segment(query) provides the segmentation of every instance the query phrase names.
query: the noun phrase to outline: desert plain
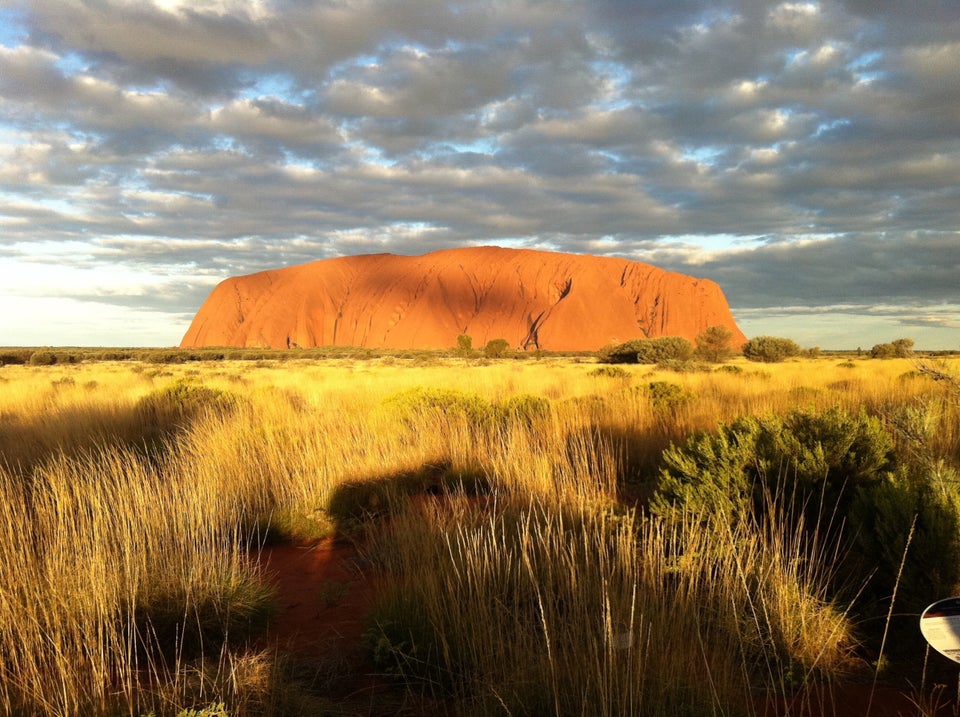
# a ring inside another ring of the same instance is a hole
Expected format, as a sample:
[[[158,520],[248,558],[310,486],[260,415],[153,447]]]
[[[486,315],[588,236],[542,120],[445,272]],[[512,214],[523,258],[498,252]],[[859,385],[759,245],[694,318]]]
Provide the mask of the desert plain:
[[[474,352],[262,351],[257,354],[162,352],[57,352],[55,358],[0,366],[0,573],[0,710],[7,714],[106,715],[369,715],[373,714],[914,715],[955,714],[957,673],[948,659],[928,650],[916,626],[920,609],[951,592],[957,580],[960,414],[956,359],[931,357],[881,360],[849,353],[763,364],[736,357],[719,364],[613,365],[591,355],[557,356],[510,352],[496,360]]]

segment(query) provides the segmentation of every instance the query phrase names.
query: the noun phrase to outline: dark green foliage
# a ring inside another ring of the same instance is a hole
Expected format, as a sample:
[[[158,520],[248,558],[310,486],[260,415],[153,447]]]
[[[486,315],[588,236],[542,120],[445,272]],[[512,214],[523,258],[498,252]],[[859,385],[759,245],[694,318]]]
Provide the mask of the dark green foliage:
[[[513,396],[499,403],[493,403],[476,394],[465,393],[450,389],[418,387],[395,394],[387,399],[386,404],[401,413],[410,428],[420,430],[424,416],[442,417],[446,419],[463,420],[477,427],[488,427],[516,422],[530,425],[549,416],[551,409],[549,399],[525,394]]]
[[[936,597],[952,594],[960,577],[960,548],[957,543],[960,527],[957,485],[948,492],[935,490],[927,481],[909,480],[901,470],[880,482],[858,492],[852,504],[849,517],[851,530],[856,531],[856,543],[860,550],[854,557],[863,572],[876,570],[873,581],[878,587],[895,585],[899,566],[911,528],[916,521],[898,591],[898,611],[919,612]],[[873,596],[876,590],[867,594]]]
[[[949,594],[960,577],[960,493],[953,484],[946,490],[931,467],[896,449],[893,437],[879,418],[860,413],[852,415],[837,407],[819,412],[794,412],[786,417],[742,418],[711,433],[696,434],[680,446],[672,445],[663,453],[659,485],[650,503],[651,511],[668,518],[684,511],[696,515],[727,516],[731,522],[745,517],[759,520],[773,501],[790,506],[794,520],[802,519],[806,530],[842,529],[843,585],[837,585],[850,597],[863,588],[860,600],[868,613],[881,614],[894,588],[904,548],[914,519],[917,524],[900,585],[899,610],[919,610],[937,596]]]
[[[743,354],[748,360],[769,363],[782,361],[799,355],[802,349],[797,343],[790,339],[768,336],[760,336],[750,339],[743,347]]]
[[[707,328],[696,337],[696,356],[701,359],[713,363],[721,363],[732,357],[735,352],[732,343],[734,336],[733,332],[725,326],[715,325]]]
[[[889,343],[885,343],[874,345],[870,352],[870,357],[883,359],[894,358],[907,358],[913,355],[914,340],[907,338],[902,338]]]
[[[488,358],[501,358],[510,350],[510,344],[506,339],[498,338],[489,341],[484,348],[484,355]]]
[[[862,413],[853,416],[837,407],[818,413],[794,412],[784,418],[772,417],[762,420],[751,417],[740,418],[729,426],[721,426],[716,434],[702,434],[691,437],[683,447],[672,446],[664,453],[660,484],[652,506],[661,513],[674,504],[683,505],[692,496],[704,490],[708,495],[727,495],[725,507],[737,513],[748,507],[762,508],[765,494],[793,496],[803,503],[813,500],[832,507],[859,486],[879,482],[893,467],[893,440],[878,419]]]
[[[607,352],[605,360],[610,363],[632,363],[655,364],[671,360],[689,360],[693,354],[693,346],[688,340],[682,337],[672,336],[650,339],[637,339],[629,341],[614,347]]]
[[[618,366],[603,366],[592,370],[587,374],[592,377],[603,377],[625,379],[630,378],[631,376],[630,372]]]
[[[452,389],[418,387],[395,394],[387,399],[385,403],[409,418],[407,423],[416,430],[420,424],[420,417],[427,415],[442,415],[448,418],[465,418],[469,423],[482,424],[491,421],[495,412],[491,403],[478,395],[460,392]]]
[[[752,496],[758,467],[757,454],[758,438],[763,428],[759,419],[744,416],[728,426],[722,424],[716,433],[700,433],[689,438],[682,446],[672,445],[664,451],[658,487],[650,505],[652,512],[666,517],[677,511],[689,511],[695,514],[710,515],[717,514],[729,516],[731,520],[750,512],[752,505]]]
[[[47,366],[56,364],[58,360],[56,353],[48,350],[39,350],[32,353],[29,359],[29,364],[35,366]]]
[[[472,337],[466,334],[461,334],[457,336],[457,355],[464,356],[470,356],[473,352]]]
[[[733,374],[742,374],[743,370],[740,366],[734,365],[725,365],[717,368],[717,371]]]
[[[649,383],[647,391],[654,409],[660,411],[673,411],[693,398],[693,394],[688,392],[680,385],[665,381],[656,381]]]
[[[0,353],[0,366],[7,365],[22,365],[28,362],[33,352],[32,350],[16,349],[9,350],[6,350]]]
[[[530,426],[549,417],[551,410],[551,405],[549,400],[543,397],[527,394],[521,394],[510,397],[496,406],[497,413],[507,422],[513,421],[522,423]]]

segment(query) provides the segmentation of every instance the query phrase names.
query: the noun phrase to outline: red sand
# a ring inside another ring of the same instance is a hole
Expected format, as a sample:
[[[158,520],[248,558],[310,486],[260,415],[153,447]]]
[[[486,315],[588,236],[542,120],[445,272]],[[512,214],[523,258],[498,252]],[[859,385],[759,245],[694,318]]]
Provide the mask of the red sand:
[[[272,641],[293,653],[305,657],[324,657],[354,653],[360,645],[366,619],[374,601],[374,581],[360,569],[356,550],[352,546],[329,539],[312,546],[288,544],[265,547],[262,557],[267,578],[276,585],[279,610],[270,631]]]
[[[722,325],[734,332],[733,347],[739,347],[747,340],[735,322],[718,284],[625,259],[490,247],[443,250],[421,256],[371,255],[336,258],[228,279],[217,286],[199,310],[182,341],[181,347],[222,346],[289,348],[334,345],[403,349],[435,349],[455,347],[458,334],[467,333],[479,349],[492,339],[504,338],[513,348],[567,351],[593,351],[607,344],[645,337],[682,336],[692,340],[708,326]]]

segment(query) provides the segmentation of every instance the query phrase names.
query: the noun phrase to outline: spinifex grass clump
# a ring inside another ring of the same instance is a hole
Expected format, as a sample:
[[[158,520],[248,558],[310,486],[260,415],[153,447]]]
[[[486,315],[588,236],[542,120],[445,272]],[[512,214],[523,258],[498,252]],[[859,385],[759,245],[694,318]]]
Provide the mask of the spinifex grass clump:
[[[28,481],[5,472],[0,477],[0,585],[4,586],[0,609],[0,710],[5,713],[94,714],[149,704],[153,686],[162,685],[195,655],[220,654],[227,642],[242,642],[263,623],[271,599],[245,558],[244,549],[230,521],[232,498],[209,485],[200,487],[170,467],[164,472],[132,453],[116,450],[83,458],[54,458],[33,472]]]
[[[154,391],[140,399],[136,407],[136,413],[144,427],[143,441],[150,447],[156,447],[157,443],[189,427],[190,423],[208,411],[228,411],[236,407],[239,400],[237,396],[222,390],[210,387],[185,379],[181,379],[164,388]]]
[[[843,672],[850,653],[850,629],[843,615],[825,599],[826,580],[814,544],[771,523],[766,531],[715,521],[706,526],[693,520],[667,525],[658,520],[642,521],[633,513],[559,511],[536,502],[477,511],[470,503],[422,506],[396,519],[375,553],[395,582],[379,608],[369,642],[382,667],[430,690],[456,695],[478,714],[702,715],[747,712],[756,691],[785,694]]]

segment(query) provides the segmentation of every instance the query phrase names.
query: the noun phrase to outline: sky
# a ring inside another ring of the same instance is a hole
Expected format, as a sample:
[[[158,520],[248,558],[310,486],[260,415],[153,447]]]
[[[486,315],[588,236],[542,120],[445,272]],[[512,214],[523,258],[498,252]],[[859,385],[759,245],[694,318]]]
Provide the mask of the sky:
[[[371,253],[417,254],[456,246],[495,245],[624,257],[718,282],[745,334],[786,336],[807,347],[856,348],[910,336],[921,349],[960,349],[960,3],[956,0],[825,0],[818,2],[723,0],[0,0],[0,345],[165,346],[177,345],[212,286],[226,277],[336,256]]]

